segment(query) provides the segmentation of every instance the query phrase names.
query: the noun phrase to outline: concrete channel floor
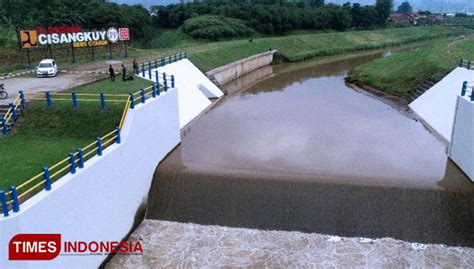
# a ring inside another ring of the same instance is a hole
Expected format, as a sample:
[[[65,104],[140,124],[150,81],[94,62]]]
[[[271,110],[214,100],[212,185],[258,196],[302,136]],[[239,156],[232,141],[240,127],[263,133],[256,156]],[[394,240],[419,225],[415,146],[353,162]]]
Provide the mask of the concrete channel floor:
[[[307,234],[298,232],[268,231],[217,226],[208,226],[153,220],[145,220],[130,237],[129,241],[140,241],[144,251],[143,255],[115,255],[105,268],[220,268],[224,267],[229,268],[241,267],[252,268],[328,268],[348,268],[471,268],[474,264],[474,249],[441,245],[411,243],[389,238],[376,239],[358,238],[348,238],[317,234]]]

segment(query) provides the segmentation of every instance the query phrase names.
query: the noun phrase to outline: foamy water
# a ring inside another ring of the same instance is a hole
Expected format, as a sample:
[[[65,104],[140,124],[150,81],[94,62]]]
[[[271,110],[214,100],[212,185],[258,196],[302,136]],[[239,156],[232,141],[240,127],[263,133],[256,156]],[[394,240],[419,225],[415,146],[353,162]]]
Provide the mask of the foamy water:
[[[191,268],[241,267],[252,268],[282,268],[345,267],[384,268],[389,267],[402,268],[406,267],[421,268],[438,268],[442,267],[457,268],[471,268],[474,263],[474,248],[450,247],[440,245],[411,243],[387,238],[373,240],[366,238],[352,238],[315,234],[308,234],[297,232],[267,231],[217,226],[209,226],[152,220],[145,220],[131,236],[129,240],[139,240],[142,244],[144,251],[143,255],[117,255],[108,263],[106,268]]]

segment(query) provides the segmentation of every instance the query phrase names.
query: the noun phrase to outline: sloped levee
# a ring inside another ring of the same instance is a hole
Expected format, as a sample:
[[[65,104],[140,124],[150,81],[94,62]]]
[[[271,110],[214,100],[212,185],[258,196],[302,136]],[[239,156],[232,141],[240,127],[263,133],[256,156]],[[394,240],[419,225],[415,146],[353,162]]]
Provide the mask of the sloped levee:
[[[474,76],[474,71],[462,67],[458,67],[439,82],[410,104],[409,107],[429,125],[433,129],[447,141],[448,143],[451,142],[451,136],[456,108],[457,97],[459,96],[464,81],[470,81]]]
[[[450,151],[450,157],[474,183],[474,103],[467,99],[467,96],[463,97],[459,96],[457,103],[451,144]]]
[[[97,268],[107,256],[103,255],[60,255],[47,263],[35,261],[8,261],[9,240],[16,234],[61,234],[61,241],[83,241],[87,242],[120,241],[125,237],[132,227],[136,212],[147,196],[156,166],[168,153],[180,143],[180,136],[178,102],[178,92],[172,89],[160,96],[148,99],[145,104],[139,104],[129,111],[122,129],[122,141],[107,148],[100,157],[96,156],[86,162],[84,168],[80,169],[74,174],[68,174],[52,185],[52,190],[41,192],[23,203],[20,211],[0,220],[0,268]]]

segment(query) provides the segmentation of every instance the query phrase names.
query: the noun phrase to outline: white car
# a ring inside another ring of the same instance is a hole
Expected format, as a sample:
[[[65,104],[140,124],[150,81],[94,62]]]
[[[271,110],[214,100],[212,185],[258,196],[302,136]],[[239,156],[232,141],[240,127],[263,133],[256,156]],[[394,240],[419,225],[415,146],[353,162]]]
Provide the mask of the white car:
[[[57,75],[58,73],[58,69],[57,65],[54,60],[55,59],[43,59],[38,65],[36,71],[37,77],[53,77]]]

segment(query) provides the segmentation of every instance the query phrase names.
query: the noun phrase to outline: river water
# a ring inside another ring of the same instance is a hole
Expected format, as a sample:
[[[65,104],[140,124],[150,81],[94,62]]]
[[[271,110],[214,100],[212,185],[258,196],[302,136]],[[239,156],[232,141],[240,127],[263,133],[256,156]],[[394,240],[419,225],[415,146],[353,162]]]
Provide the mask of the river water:
[[[301,231],[343,236],[355,236],[375,238],[390,237],[413,242],[449,244],[474,247],[474,185],[447,157],[447,145],[431,133],[402,106],[381,100],[365,92],[354,89],[345,84],[344,79],[352,68],[382,55],[374,54],[348,60],[329,62],[315,60],[294,64],[282,64],[261,69],[225,86],[230,93],[182,132],[182,143],[159,165],[151,188],[146,218],[152,219],[273,230]]]

